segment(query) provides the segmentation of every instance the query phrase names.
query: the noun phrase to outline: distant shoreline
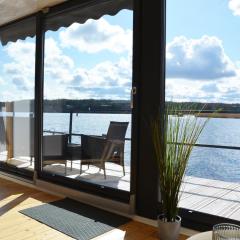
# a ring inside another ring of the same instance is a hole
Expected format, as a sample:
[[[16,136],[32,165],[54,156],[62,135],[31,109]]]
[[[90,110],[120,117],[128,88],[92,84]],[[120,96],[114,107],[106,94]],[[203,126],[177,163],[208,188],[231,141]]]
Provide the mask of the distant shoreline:
[[[239,119],[240,117],[240,113],[207,113],[201,112],[203,113],[198,113],[199,118],[200,117],[204,117],[209,118],[207,117],[216,118],[232,118]]]

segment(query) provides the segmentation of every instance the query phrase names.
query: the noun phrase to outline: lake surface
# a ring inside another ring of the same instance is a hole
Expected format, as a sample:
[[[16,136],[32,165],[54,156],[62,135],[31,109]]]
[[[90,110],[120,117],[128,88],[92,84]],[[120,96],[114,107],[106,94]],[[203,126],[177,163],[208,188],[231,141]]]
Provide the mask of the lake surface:
[[[217,149],[211,148],[195,147],[192,153],[186,175],[233,182],[240,182],[240,150]],[[216,145],[235,146],[240,147],[240,119],[234,119],[214,118],[209,121],[200,138],[198,143],[205,144]],[[126,136],[127,138],[131,138],[131,114],[78,114],[78,116],[74,113],[73,120],[73,133],[77,133],[95,135],[99,135],[106,134],[110,121],[128,121],[129,125]],[[48,130],[64,132],[68,133],[69,127],[69,114],[63,113],[44,113],[44,130]],[[130,156],[131,150],[130,145],[131,145],[130,141],[126,141],[125,152],[125,164],[130,166]],[[73,137],[72,141],[75,143],[80,143],[80,137]]]

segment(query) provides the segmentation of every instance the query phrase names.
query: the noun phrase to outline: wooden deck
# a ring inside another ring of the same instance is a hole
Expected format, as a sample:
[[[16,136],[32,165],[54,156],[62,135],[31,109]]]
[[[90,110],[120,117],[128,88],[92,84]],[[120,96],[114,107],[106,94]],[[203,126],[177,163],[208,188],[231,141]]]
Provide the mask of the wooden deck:
[[[65,176],[65,166],[62,164],[58,164],[48,165],[44,167],[44,171],[50,173],[68,177],[69,178],[85,181],[101,185],[126,191],[130,191],[130,167],[125,165],[125,177],[123,174],[123,170],[122,166],[113,163],[107,162],[105,166],[106,166],[106,178],[105,180],[103,170],[99,171],[99,168],[90,165],[89,170],[85,164],[83,167],[83,171],[80,176],[80,161],[78,160],[73,161],[72,169],[71,166],[71,162],[69,159],[67,162],[67,173]],[[8,160],[8,164],[21,168],[27,169],[33,172],[34,166],[34,162],[31,166],[29,158],[20,158]],[[0,159],[0,161],[7,161]]]
[[[179,206],[188,209],[232,219],[240,221],[240,183],[227,182],[215,180],[186,176],[182,189],[182,194]],[[130,166],[125,166],[126,174],[124,177],[123,174],[122,167],[112,163],[106,163],[106,168],[107,178],[104,179],[103,171],[99,171],[98,167],[91,166],[87,170],[87,166],[83,166],[83,172],[80,176],[80,161],[74,161],[72,171],[71,168],[71,162],[68,160],[67,169],[67,173],[66,177],[86,181],[93,183],[127,191],[130,191]],[[65,176],[65,172],[64,165],[57,164],[44,167],[44,171],[55,174]],[[25,159],[14,159],[7,162],[13,165],[33,170],[33,165],[29,166],[29,160]]]
[[[182,195],[179,206],[188,209],[210,214],[232,219],[240,221],[240,183],[235,183],[201,178],[193,177],[186,177],[182,189]]]
[[[49,240],[53,239],[60,240],[68,240],[73,239],[68,236],[34,220],[18,212],[21,210],[42,204],[60,199],[55,196],[11,182],[0,178],[0,240]],[[158,240],[157,233],[157,228],[134,221],[131,222],[98,237],[93,240]],[[179,240],[186,240],[187,236],[181,236]]]

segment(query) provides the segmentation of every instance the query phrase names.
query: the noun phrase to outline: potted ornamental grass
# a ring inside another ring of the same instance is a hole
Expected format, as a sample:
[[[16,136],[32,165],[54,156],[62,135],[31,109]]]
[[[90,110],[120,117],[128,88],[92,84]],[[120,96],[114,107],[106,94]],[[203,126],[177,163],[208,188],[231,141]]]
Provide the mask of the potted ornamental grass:
[[[158,114],[151,122],[152,138],[155,152],[155,156],[158,168],[159,176],[159,184],[161,200],[161,213],[158,217],[159,236],[161,240],[177,240],[179,235],[181,224],[181,218],[178,214],[178,205],[181,191],[180,191],[182,183],[192,150],[209,119],[210,118],[201,118],[200,115],[201,111],[181,110],[181,107],[176,107],[176,104],[168,104],[163,113]]]

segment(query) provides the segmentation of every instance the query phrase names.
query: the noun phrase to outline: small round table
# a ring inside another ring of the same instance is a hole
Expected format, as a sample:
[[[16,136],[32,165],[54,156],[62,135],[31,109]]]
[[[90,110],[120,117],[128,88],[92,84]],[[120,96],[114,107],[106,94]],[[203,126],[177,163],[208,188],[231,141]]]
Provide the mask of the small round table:
[[[212,231],[207,231],[209,232],[205,232],[197,234],[187,239],[188,240],[212,240]]]

